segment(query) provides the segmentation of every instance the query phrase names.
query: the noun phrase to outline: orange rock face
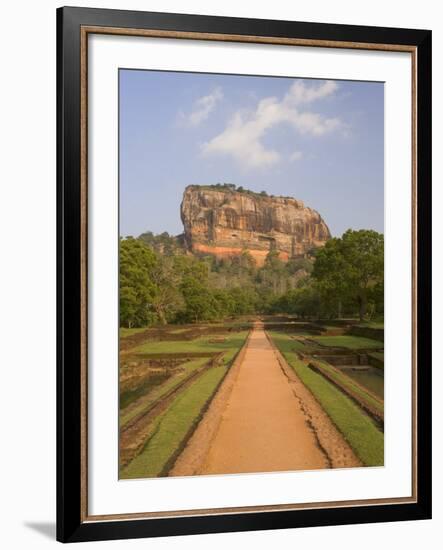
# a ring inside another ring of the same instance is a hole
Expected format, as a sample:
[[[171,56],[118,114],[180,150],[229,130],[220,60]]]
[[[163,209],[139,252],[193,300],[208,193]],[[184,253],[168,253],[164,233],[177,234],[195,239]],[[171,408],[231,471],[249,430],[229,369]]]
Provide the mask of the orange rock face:
[[[304,256],[313,248],[323,246],[330,237],[330,231],[318,212],[304,206],[303,202],[292,198],[265,196],[251,192],[213,186],[188,186],[185,190],[181,206],[181,216],[184,227],[184,237],[187,248],[194,253],[212,254],[218,257],[227,257],[237,255],[247,250],[256,261],[258,265],[262,265],[269,251],[276,250],[282,260]]]

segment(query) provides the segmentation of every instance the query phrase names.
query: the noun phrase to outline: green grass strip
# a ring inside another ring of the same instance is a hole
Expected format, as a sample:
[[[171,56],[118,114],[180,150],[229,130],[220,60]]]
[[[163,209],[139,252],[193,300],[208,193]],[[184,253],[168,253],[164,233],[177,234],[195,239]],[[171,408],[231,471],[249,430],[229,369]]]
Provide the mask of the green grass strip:
[[[350,349],[379,349],[383,348],[383,343],[372,339],[362,337],[346,335],[340,335],[338,336],[312,336],[311,339],[322,345],[333,347],[340,347]]]
[[[132,408],[128,411],[122,410],[120,417],[120,425],[123,427],[131,420],[140,414],[170,391],[174,389],[191,375],[206,362],[208,361],[208,358],[202,358],[187,362],[186,364],[182,365],[183,370],[177,374],[172,376],[166,382],[151,390],[143,401],[139,406]]]
[[[279,347],[280,351],[285,352],[297,351],[306,352],[307,346],[301,341],[293,338],[286,333],[278,331],[271,330],[267,330],[267,331],[274,341],[277,338],[279,338]]]
[[[383,414],[384,410],[383,403],[368,392],[360,385],[356,384],[354,380],[350,377],[331,366],[326,362],[315,359],[314,363],[319,363],[322,369],[326,371],[332,379],[340,383],[353,393],[356,394],[362,398],[380,413]]]
[[[224,351],[229,352],[234,350],[234,354],[243,344],[248,333],[248,330],[226,335],[224,342],[210,342],[216,338],[220,338],[221,335],[206,335],[190,341],[178,339],[174,341],[162,341],[148,342],[141,345],[132,350],[133,353],[163,353],[168,354],[188,352],[219,352]]]
[[[171,377],[171,373],[165,371],[161,372],[156,372],[146,378],[135,387],[121,391],[120,392],[120,397],[119,402],[120,410],[124,410],[131,405],[136,402],[142,397],[157,387],[166,382],[167,379]]]
[[[143,450],[121,473],[121,478],[127,479],[134,478],[155,477],[161,474],[165,466],[175,452],[179,450],[189,431],[199,419],[205,405],[212,397],[219,384],[227,371],[227,367],[214,367],[203,373],[201,377],[174,400],[170,407],[155,422],[154,433],[147,442]]]
[[[368,321],[360,323],[359,324],[355,326],[357,326],[373,328],[380,329],[384,329],[384,323],[383,321],[377,322],[379,321]]]
[[[119,332],[120,338],[125,338],[134,334],[136,334],[147,330],[147,327],[139,328],[131,328],[120,327]]]
[[[378,430],[372,421],[355,403],[321,375],[315,372],[298,359],[293,352],[283,350],[288,345],[285,341],[286,335],[273,333],[271,337],[297,375],[318,401],[359,458],[367,466],[382,466],[384,462],[384,437],[382,432]]]

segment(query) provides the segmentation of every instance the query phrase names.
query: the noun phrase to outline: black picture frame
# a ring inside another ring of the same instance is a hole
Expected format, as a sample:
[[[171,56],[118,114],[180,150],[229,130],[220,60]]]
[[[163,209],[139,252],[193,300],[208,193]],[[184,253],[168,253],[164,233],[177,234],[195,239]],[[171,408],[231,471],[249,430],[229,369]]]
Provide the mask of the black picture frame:
[[[240,531],[426,519],[431,517],[431,158],[431,30],[421,30],[221,17],[84,8],[65,7],[57,9],[57,335],[57,540],[68,542]],[[86,521],[81,512],[82,455],[84,451],[81,430],[82,400],[82,376],[80,367],[82,350],[81,288],[82,282],[81,229],[82,206],[81,179],[81,28],[85,26],[205,33],[371,44],[402,45],[416,47],[416,173],[417,183],[416,206],[416,342],[417,364],[416,389],[416,473],[417,493],[416,502],[241,513],[228,513],[174,517]]]

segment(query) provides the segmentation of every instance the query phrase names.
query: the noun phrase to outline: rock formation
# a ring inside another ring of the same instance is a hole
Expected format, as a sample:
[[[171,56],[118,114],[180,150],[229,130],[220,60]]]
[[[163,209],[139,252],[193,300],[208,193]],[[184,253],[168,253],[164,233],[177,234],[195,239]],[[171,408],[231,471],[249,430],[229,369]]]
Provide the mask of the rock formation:
[[[186,248],[193,253],[212,254],[218,257],[226,257],[240,254],[247,249],[259,266],[263,264],[270,250],[276,250],[282,260],[306,256],[313,248],[323,246],[330,237],[330,231],[318,212],[304,206],[303,202],[294,198],[269,196],[244,190],[238,190],[232,185],[201,186],[191,185],[185,189],[181,206],[181,217],[184,227],[184,240]]]

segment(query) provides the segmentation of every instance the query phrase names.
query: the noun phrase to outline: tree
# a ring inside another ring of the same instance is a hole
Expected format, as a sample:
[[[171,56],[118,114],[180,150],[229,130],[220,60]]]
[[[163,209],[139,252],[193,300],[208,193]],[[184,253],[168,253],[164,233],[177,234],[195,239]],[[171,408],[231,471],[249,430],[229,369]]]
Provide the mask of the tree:
[[[155,285],[155,290],[152,297],[152,306],[161,324],[165,324],[174,318],[175,314],[183,308],[184,304],[183,297],[179,289],[181,274],[175,270],[173,260],[167,256],[162,256],[157,262],[151,271],[152,280]]]
[[[322,303],[317,289],[312,284],[306,284],[306,285],[296,289],[290,290],[278,298],[273,304],[270,312],[275,313],[285,313],[298,316],[303,319],[307,317],[319,317],[321,312]]]
[[[253,257],[247,249],[243,249],[239,257],[239,262],[242,268],[246,270],[248,272],[254,272],[256,267],[256,262]]]
[[[346,269],[346,263],[343,254],[341,238],[333,238],[327,242],[325,246],[317,252],[316,260],[313,268],[312,275],[316,283],[316,287],[321,297],[324,311],[326,310],[330,313],[335,311],[335,316],[339,318],[342,316],[342,305],[349,290],[343,275]]]
[[[153,314],[151,308],[152,300],[156,290],[155,285],[152,280],[152,273],[156,265],[157,261],[155,254],[152,250],[140,241],[132,238],[128,238],[120,241],[120,322],[130,328],[133,326],[142,326],[148,324],[153,321]]]
[[[189,322],[197,322],[213,320],[218,318],[219,309],[216,298],[209,288],[201,281],[191,275],[186,275],[183,279],[181,285],[181,290],[185,304],[185,308],[181,318]]]
[[[178,239],[165,232],[159,235],[147,232],[136,239],[132,237],[120,240],[120,320],[123,327],[145,326],[153,323],[194,322],[221,320],[227,317],[263,313],[285,313],[308,317],[340,317],[342,310],[355,314],[357,307],[361,318],[368,314],[375,315],[383,313],[383,236],[373,231],[348,231],[340,238],[330,239],[325,246],[316,252],[315,258],[293,258],[285,263],[280,259],[278,250],[272,245],[263,266],[258,266],[246,248],[240,254],[222,259],[211,256],[199,257],[186,253],[181,247]]]
[[[306,317],[320,317],[322,310],[322,302],[318,291],[314,285],[309,284],[297,290],[293,304],[293,312],[298,315],[303,319]]]
[[[306,258],[292,258],[286,263],[286,268],[289,274],[294,274],[301,270],[302,270],[308,273],[311,273],[313,269],[313,262]]]
[[[243,286],[230,289],[229,294],[232,301],[232,308],[231,315],[246,315],[254,313],[256,310],[258,299],[257,293],[253,287],[249,286]]]
[[[279,258],[279,252],[275,249],[271,247],[266,257],[264,265],[258,274],[258,280],[262,283],[262,287],[268,290],[275,295],[283,294],[287,289],[288,274],[285,263]]]
[[[141,234],[138,239],[142,241],[149,246],[155,251],[162,255],[170,256],[184,252],[183,248],[177,238],[170,235],[166,232],[156,235],[149,231]]]
[[[384,269],[384,242],[383,235],[371,230],[361,230],[357,231],[349,230],[340,238],[330,239],[323,248],[317,251],[316,258],[312,275],[316,282],[321,295],[326,304],[331,301],[336,301],[339,310],[342,301],[351,298],[357,302],[361,321],[365,317],[370,296],[383,283]]]

